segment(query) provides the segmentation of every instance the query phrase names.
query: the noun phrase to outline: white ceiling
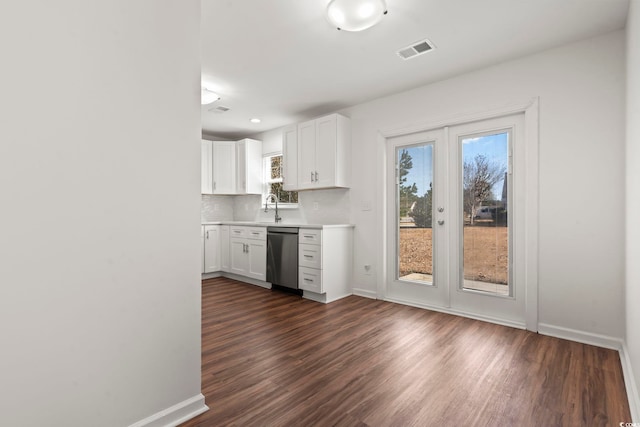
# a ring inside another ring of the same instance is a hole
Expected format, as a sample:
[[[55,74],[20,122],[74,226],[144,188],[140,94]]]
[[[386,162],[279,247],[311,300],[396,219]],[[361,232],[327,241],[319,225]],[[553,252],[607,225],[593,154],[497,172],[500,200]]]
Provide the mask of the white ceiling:
[[[342,108],[440,80],[469,71],[624,27],[629,0],[387,0],[388,13],[377,26],[359,33],[340,31],[330,25],[324,12],[329,0],[202,0],[202,82],[222,97],[218,102],[202,107],[202,133],[222,138],[237,139],[335,111]],[[427,37],[437,48],[433,51],[406,61],[396,55],[397,50]],[[208,111],[221,105],[230,108],[228,112],[220,113]],[[249,123],[253,116],[262,119],[260,124]]]

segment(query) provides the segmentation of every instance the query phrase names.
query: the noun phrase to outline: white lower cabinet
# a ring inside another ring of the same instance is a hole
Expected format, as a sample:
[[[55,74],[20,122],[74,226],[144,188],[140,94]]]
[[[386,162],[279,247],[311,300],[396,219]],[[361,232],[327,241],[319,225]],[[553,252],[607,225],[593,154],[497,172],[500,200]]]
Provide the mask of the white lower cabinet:
[[[216,272],[221,270],[221,259],[220,236],[220,225],[206,225],[202,227],[203,253],[203,273],[209,273]]]
[[[240,227],[230,226],[229,265],[230,263],[229,272],[262,281],[266,280],[266,227]]]
[[[317,301],[327,303],[352,294],[351,274],[352,258],[352,240],[353,228],[344,226],[330,227],[325,226],[322,230],[318,229],[299,229],[299,250],[298,263],[299,287],[304,291],[302,296]]]
[[[230,238],[230,272],[242,275],[245,275],[248,270],[248,264],[249,260],[246,254],[247,252],[245,239],[237,238]]]

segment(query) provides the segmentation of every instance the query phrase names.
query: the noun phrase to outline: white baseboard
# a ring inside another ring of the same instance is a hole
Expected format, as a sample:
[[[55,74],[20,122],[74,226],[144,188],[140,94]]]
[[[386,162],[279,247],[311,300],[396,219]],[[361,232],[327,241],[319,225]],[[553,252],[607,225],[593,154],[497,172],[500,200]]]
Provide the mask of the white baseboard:
[[[214,272],[212,273],[202,273],[201,275],[201,279],[203,280],[220,277],[223,275],[219,272]]]
[[[623,340],[619,338],[598,334],[552,325],[542,323],[538,323],[538,333],[554,337],[596,346],[620,351],[623,346]]]
[[[521,329],[527,329],[524,323],[477,314],[456,310],[450,308],[437,306],[433,306],[419,302],[409,300],[405,300],[387,297],[385,301],[411,306],[458,316],[464,317],[510,327]]]
[[[174,427],[191,419],[205,412],[209,409],[205,404],[205,398],[201,393],[193,397],[152,415],[129,426],[130,427]]]
[[[640,395],[636,384],[628,349],[626,343],[623,343],[622,349],[620,351],[620,357],[624,379],[626,389],[627,393],[632,420],[631,421],[636,423],[640,423]]]
[[[355,295],[372,299],[377,299],[377,292],[369,290],[358,288],[354,288],[353,291],[353,295]]]

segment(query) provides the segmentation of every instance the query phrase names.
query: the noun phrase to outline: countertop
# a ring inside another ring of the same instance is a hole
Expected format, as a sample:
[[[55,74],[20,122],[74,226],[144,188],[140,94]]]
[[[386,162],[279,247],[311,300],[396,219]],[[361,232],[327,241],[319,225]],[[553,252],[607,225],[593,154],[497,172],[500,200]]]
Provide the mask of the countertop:
[[[308,224],[286,223],[264,222],[238,221],[203,221],[201,225],[230,225],[243,226],[266,227],[272,226],[285,227],[315,229],[342,228],[351,228],[355,226],[351,224]]]

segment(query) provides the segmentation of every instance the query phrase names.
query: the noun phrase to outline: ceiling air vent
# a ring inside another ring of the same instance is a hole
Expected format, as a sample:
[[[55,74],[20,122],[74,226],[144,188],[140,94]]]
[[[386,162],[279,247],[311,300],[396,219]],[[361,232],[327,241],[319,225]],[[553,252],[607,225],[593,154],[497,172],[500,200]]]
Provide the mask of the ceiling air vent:
[[[429,40],[425,39],[426,40],[419,41],[397,51],[397,53],[402,59],[406,60],[412,58],[430,51],[434,49],[434,46]]]
[[[231,109],[228,107],[223,106],[219,105],[221,106],[217,106],[214,108],[209,109],[208,111],[216,113],[223,113],[228,111]]]

